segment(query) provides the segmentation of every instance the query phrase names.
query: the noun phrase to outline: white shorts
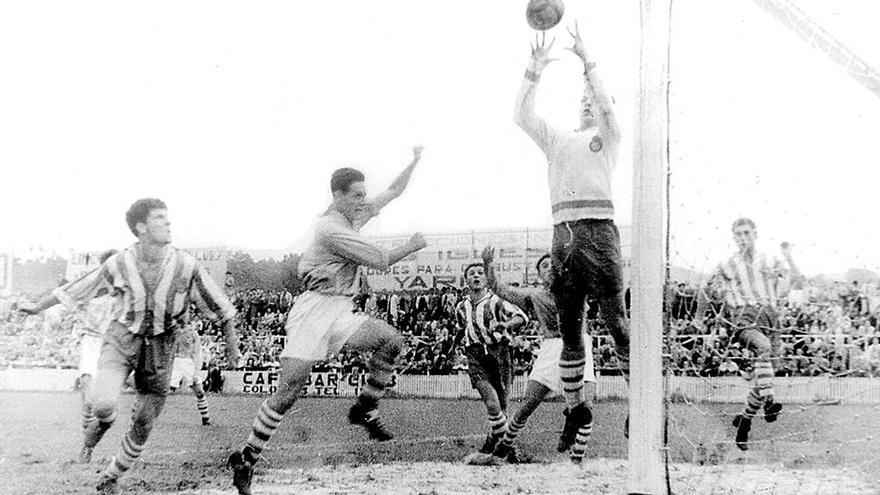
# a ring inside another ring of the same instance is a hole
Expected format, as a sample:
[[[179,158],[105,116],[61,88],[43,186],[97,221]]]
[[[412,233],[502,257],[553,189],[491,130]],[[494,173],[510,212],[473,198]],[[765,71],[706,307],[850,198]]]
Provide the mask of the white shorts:
[[[301,294],[295,301],[288,315],[286,325],[287,339],[279,357],[313,361],[322,361],[332,359],[349,339],[367,320],[368,316],[363,313],[353,313],[354,305],[351,298],[347,296],[326,295],[311,291]]]
[[[540,383],[559,395],[563,394],[563,388],[559,368],[560,355],[563,345],[561,338],[544,339],[541,344],[528,379]],[[596,382],[592,349],[592,340],[589,335],[585,335],[585,357],[584,382]]]
[[[79,364],[79,371],[80,375],[90,375],[93,377],[97,376],[98,368],[98,361],[104,341],[102,337],[94,335],[86,334],[81,337],[80,348],[81,352]]]
[[[192,358],[175,357],[173,362],[171,376],[169,384],[170,388],[177,388],[182,385],[183,386],[190,387],[196,382],[197,378],[195,372],[195,364]]]

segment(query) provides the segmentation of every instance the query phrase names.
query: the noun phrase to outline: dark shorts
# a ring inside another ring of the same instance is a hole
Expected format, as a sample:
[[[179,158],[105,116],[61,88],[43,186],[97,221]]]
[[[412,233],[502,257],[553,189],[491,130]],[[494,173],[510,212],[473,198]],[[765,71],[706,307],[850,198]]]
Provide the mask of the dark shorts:
[[[734,337],[745,330],[760,330],[766,332],[772,331],[779,328],[779,321],[777,312],[771,306],[744,306],[742,307],[725,308],[723,315],[723,322],[731,331],[731,336]]]
[[[551,290],[556,297],[561,296],[581,298],[588,294],[594,297],[611,297],[623,293],[622,267],[619,232],[613,220],[583,219],[577,221],[561,223],[554,225],[552,250],[551,255],[554,279]]]
[[[770,306],[745,306],[734,308],[726,308],[723,314],[723,323],[730,331],[730,335],[733,339],[738,341],[745,347],[753,350],[760,354],[771,351],[771,340],[765,335],[779,328],[779,321],[777,312]]]
[[[484,346],[479,344],[472,344],[466,348],[466,354],[468,361],[468,370],[472,385],[475,387],[477,382],[488,381],[497,391],[506,391],[513,383],[513,372],[511,364],[511,353],[510,346],[506,344],[500,344]]]
[[[150,394],[167,395],[169,388],[169,384],[176,347],[175,333],[172,329],[154,337],[148,337],[133,334],[121,325],[111,325],[106,334],[99,361],[99,370],[108,368],[122,370],[134,371],[135,387],[140,394]]]

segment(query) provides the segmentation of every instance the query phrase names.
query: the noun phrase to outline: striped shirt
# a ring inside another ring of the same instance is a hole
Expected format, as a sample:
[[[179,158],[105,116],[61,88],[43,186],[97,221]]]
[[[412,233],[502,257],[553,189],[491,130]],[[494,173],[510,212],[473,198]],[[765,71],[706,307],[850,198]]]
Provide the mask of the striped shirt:
[[[112,323],[121,325],[134,334],[152,336],[175,330],[180,325],[184,324],[190,304],[194,303],[207,319],[218,319],[224,322],[232,319],[235,313],[234,308],[222,290],[205,269],[192,255],[171,246],[166,247],[160,270],[154,284],[146,283],[138,265],[136,244],[111,256],[99,267],[80,278],[57,289],[52,293],[66,306],[74,309],[78,304],[93,299],[102,288],[107,289],[115,301]]]
[[[548,175],[554,224],[585,219],[613,219],[614,213],[612,198],[612,175],[616,166],[619,137],[603,126],[588,128],[582,131],[568,131],[554,127],[535,113],[534,103],[538,82],[525,78],[518,94],[515,121],[536,143],[545,154],[549,165]]]
[[[755,253],[751,261],[745,259],[742,254],[738,252],[725,262],[720,264],[713,275],[714,280],[721,285],[720,289],[724,294],[726,304],[730,307],[756,306],[763,305],[775,306],[780,295],[781,282],[787,274],[787,270],[781,262],[762,253]]]
[[[318,292],[323,294],[352,296],[367,292],[366,277],[361,266],[383,270],[389,267],[389,253],[377,246],[357,231],[356,227],[337,211],[330,209],[318,221],[315,227],[314,239],[303,254],[298,267],[298,272],[304,283],[306,290]]]
[[[506,323],[516,316],[521,316],[526,323],[529,319],[520,308],[502,299],[496,294],[488,290],[479,300],[475,301],[468,295],[456,305],[456,321],[459,332],[464,332],[464,345],[477,344],[496,344],[500,342],[493,334],[494,328],[500,323]]]
[[[539,335],[545,338],[557,338],[562,336],[558,323],[558,317],[554,298],[547,287],[525,287],[521,288],[498,284],[497,294],[505,300],[521,308],[532,309],[538,322],[538,329]]]

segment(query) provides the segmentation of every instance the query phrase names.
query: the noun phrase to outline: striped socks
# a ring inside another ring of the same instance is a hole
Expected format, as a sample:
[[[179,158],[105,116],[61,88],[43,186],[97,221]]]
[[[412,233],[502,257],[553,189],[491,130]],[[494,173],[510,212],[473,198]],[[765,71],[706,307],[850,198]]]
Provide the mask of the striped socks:
[[[772,401],[774,395],[774,391],[772,383],[772,379],[774,375],[774,371],[771,362],[768,360],[761,360],[754,363],[754,373],[755,387],[758,391],[759,394],[763,399]]]
[[[573,353],[563,349],[561,358],[559,362],[560,376],[562,382],[564,399],[569,409],[573,408],[584,401],[583,394],[583,387],[585,360],[583,350],[579,353]]]
[[[586,444],[591,434],[593,426],[592,416],[589,421],[583,426],[579,428],[576,435],[574,444],[571,451],[570,456],[571,461],[578,464],[582,462],[586,449]]]
[[[144,444],[138,444],[131,436],[130,431],[123,439],[120,447],[104,473],[103,478],[115,479],[120,477],[124,473],[130,469],[133,464],[140,456],[144,448]]]
[[[82,427],[84,431],[88,429],[90,424],[95,420],[95,417],[92,408],[90,404],[85,401],[82,405],[81,415],[82,413]]]
[[[209,409],[207,401],[206,395],[197,396],[197,407],[203,424],[210,424],[209,413]]]
[[[103,417],[96,417],[95,420],[89,422],[84,431],[84,446],[86,447],[93,448],[101,439],[106,432],[112,425],[115,420],[117,415],[114,409],[109,416]]]
[[[507,429],[501,441],[502,444],[508,447],[512,446],[517,439],[518,435],[525,426],[526,425],[525,421],[520,422],[515,418],[507,425]]]
[[[375,404],[384,396],[386,386],[384,382],[380,381],[379,376],[385,373],[374,373],[369,374],[365,381],[365,384],[357,400],[362,404],[369,405],[368,409],[375,407]]]
[[[284,416],[283,413],[276,412],[269,407],[267,399],[262,403],[254,420],[251,432],[242,451],[242,455],[247,462],[251,464],[255,464],[259,458],[262,451],[265,445],[279,426]]]
[[[761,395],[758,386],[754,386],[750,391],[747,397],[745,406],[742,413],[745,418],[753,418],[764,402],[764,399]]]
[[[489,424],[492,434],[495,438],[500,439],[504,436],[507,429],[507,417],[503,411],[498,411],[500,412],[494,415],[490,413],[488,416]]]

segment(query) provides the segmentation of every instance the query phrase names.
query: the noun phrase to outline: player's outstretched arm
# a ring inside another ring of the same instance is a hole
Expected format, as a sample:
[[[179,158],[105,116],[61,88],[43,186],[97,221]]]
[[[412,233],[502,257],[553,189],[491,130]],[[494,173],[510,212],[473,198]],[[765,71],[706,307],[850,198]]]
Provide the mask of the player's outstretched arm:
[[[17,310],[28,315],[34,315],[42,312],[60,302],[55,295],[50,294],[36,302],[32,302],[28,301],[22,302],[17,305]]]
[[[528,305],[528,290],[519,290],[506,284],[498,282],[494,269],[494,260],[495,248],[492,246],[486,246],[482,251],[481,255],[487,280],[487,286],[501,298],[512,303],[517,306],[524,307]]]
[[[584,66],[585,90],[582,102],[600,123],[606,130],[608,137],[616,141],[620,139],[620,129],[613,108],[612,101],[604,86],[601,78],[596,71],[596,64],[591,60],[585,48],[576,22],[573,31],[568,27],[569,34],[573,37],[573,46],[566,48],[577,56],[582,62]]]
[[[399,174],[386,190],[381,193],[371,200],[369,202],[364,215],[357,219],[355,223],[355,228],[358,229],[368,222],[373,217],[378,215],[379,211],[392,201],[402,195],[409,182],[416,165],[420,162],[423,149],[423,146],[419,145],[413,147],[413,158],[409,165]]]
[[[370,268],[385,270],[395,263],[415,252],[422,249],[427,245],[424,238],[421,234],[415,234],[404,244],[390,250],[386,250],[376,245],[369,239],[355,230],[348,229],[328,224],[319,227],[316,233],[318,239],[327,249],[346,259]]]
[[[408,242],[398,247],[393,249],[388,252],[388,264],[389,266],[394,264],[406,257],[426,247],[427,245],[426,241],[421,233],[415,233],[408,241]]]
[[[543,34],[540,39],[536,37],[535,42],[531,46],[531,55],[516,101],[514,112],[514,122],[521,128],[545,151],[548,147],[548,140],[550,136],[550,129],[547,123],[535,113],[534,108],[538,83],[542,73],[546,66],[557,59],[550,57],[550,50],[555,40],[551,40],[550,44],[546,45],[546,40]]]

